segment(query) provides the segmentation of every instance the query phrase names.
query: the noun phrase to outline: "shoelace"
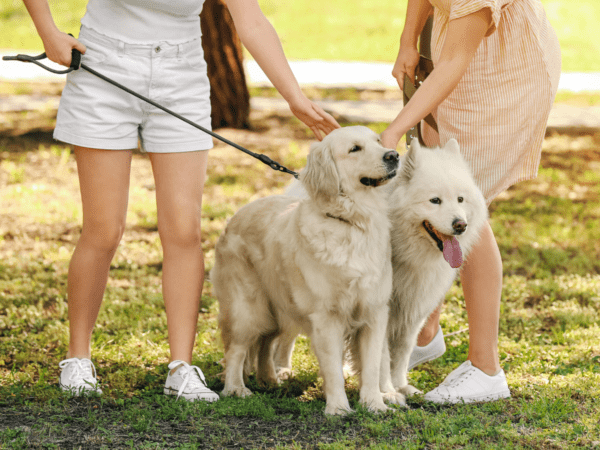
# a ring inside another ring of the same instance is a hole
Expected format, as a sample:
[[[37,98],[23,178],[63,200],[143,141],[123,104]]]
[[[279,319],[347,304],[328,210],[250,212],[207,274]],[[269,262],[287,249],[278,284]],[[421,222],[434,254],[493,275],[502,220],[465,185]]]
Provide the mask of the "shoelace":
[[[464,372],[462,372],[459,376],[448,383],[443,383],[444,386],[448,388],[452,388],[456,387],[461,384],[469,378],[470,378],[473,373],[475,372],[475,368],[470,368]]]
[[[172,361],[167,367],[171,370],[178,366],[182,366],[177,371],[183,379],[183,382],[179,388],[177,398],[179,398],[189,384],[190,389],[198,389],[207,390],[206,381],[202,371],[199,367],[191,365],[181,360]]]
[[[96,378],[96,373],[95,368],[93,364],[90,359],[85,358],[81,359],[77,358],[72,358],[61,361],[58,366],[63,369],[73,363],[74,363],[74,369],[69,376],[69,380],[77,380],[78,377],[85,383],[90,385],[94,385],[94,383],[87,380],[86,378]],[[87,364],[82,364],[87,361]]]

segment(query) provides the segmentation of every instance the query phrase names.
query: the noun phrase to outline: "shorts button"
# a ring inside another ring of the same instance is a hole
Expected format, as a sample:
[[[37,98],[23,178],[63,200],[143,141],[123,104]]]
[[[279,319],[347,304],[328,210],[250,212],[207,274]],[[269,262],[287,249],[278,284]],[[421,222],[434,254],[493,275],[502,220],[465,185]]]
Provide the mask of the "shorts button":
[[[159,46],[155,48],[155,52],[158,53],[161,51],[161,47]]]

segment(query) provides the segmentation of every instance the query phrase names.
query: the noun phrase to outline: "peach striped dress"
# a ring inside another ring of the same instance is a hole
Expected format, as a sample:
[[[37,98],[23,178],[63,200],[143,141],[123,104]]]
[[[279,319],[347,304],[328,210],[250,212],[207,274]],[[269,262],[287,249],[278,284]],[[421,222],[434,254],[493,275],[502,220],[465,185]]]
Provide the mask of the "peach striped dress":
[[[434,7],[434,19],[431,46],[434,65],[441,52],[449,21],[488,7],[492,10],[492,23],[473,60],[456,88],[437,109],[439,135],[425,126],[424,139],[428,145],[444,144],[451,138],[457,139],[464,157],[470,164],[476,180],[489,203],[499,194],[515,183],[536,177],[548,118],[557,91],[561,68],[560,48],[556,34],[549,23],[540,0],[429,0]]]

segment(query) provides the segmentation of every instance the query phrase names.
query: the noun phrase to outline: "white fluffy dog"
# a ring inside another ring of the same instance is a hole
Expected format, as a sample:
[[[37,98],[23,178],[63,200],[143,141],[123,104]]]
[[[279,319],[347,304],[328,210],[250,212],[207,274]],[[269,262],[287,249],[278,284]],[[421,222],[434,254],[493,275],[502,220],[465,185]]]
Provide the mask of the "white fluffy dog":
[[[393,287],[388,326],[389,353],[385,346],[382,359],[381,382],[382,392],[399,392],[406,395],[411,395],[420,391],[408,384],[407,377],[409,358],[416,343],[417,336],[427,318],[441,302],[456,276],[465,256],[478,239],[481,230],[488,218],[487,207],[483,195],[476,185],[469,168],[460,154],[458,143],[452,139],[442,148],[429,149],[420,147],[416,139],[412,142],[409,152],[404,156],[399,174],[394,181],[390,204],[393,281]]]
[[[343,414],[351,410],[345,391],[342,367],[345,344],[350,343],[350,352],[360,372],[360,402],[373,411],[386,410],[379,385],[381,349],[384,344],[392,277],[387,193],[383,185],[396,174],[399,154],[381,146],[379,136],[365,127],[347,127],[333,131],[321,142],[312,145],[306,167],[299,177],[310,198],[300,199],[289,196],[273,196],[257,200],[241,208],[233,217],[216,245],[216,261],[210,275],[220,307],[219,322],[225,349],[225,386],[222,395],[246,396],[251,393],[244,384],[244,369],[256,365],[259,382],[277,382],[274,358],[282,367],[288,367],[293,340],[299,331],[308,335],[319,363],[326,400],[325,414]],[[273,358],[273,341],[281,336],[284,350]],[[403,396],[392,393],[387,400],[401,402]]]

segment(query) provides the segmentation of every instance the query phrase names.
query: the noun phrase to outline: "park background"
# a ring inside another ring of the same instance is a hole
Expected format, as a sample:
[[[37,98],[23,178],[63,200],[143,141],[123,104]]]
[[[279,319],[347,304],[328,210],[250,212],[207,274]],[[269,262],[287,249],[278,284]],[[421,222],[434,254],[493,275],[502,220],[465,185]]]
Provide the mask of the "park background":
[[[81,215],[76,171],[70,147],[52,140],[55,104],[45,101],[36,109],[3,108],[19,99],[37,106],[39,99],[58,98],[64,81],[0,79],[0,448],[309,448],[332,449],[375,448],[600,448],[600,166],[600,133],[594,127],[550,130],[546,138],[539,177],[511,188],[492,205],[491,220],[504,259],[504,285],[500,332],[500,355],[512,392],[512,399],[481,405],[436,406],[416,398],[404,409],[377,416],[358,408],[356,379],[348,378],[348,393],[358,412],[345,418],[325,419],[317,366],[306,339],[300,338],[294,356],[295,378],[273,389],[250,384],[256,395],[249,399],[228,399],[209,405],[175,402],[162,396],[168,353],[165,318],[160,289],[161,252],[156,225],[153,181],[147,156],[134,154],[127,230],[111,267],[111,276],[93,340],[94,359],[105,395],[101,398],[67,398],[57,389],[58,362],[65,356],[68,340],[66,313],[66,270],[80,231]],[[261,1],[261,7],[278,32],[290,60],[393,62],[403,24],[406,1],[333,1],[296,0],[283,2]],[[203,208],[203,246],[209,271],[214,258],[214,245],[226,222],[241,206],[256,198],[283,192],[291,179],[218,142],[211,154]],[[564,72],[600,72],[600,3],[596,0],[572,1],[542,1],[561,42]],[[303,167],[312,137],[303,125],[285,111],[253,107],[250,129],[220,129],[222,135],[298,171]],[[411,371],[411,381],[424,392],[434,387],[467,356],[466,312],[459,282],[449,291],[441,319],[449,351],[441,358]],[[207,281],[202,300],[194,363],[202,368],[212,389],[220,390],[222,347],[216,323],[218,304]],[[21,1],[2,0],[0,11],[0,50],[41,53],[42,45]],[[308,96],[322,102],[359,101],[374,104],[401,99],[396,89],[334,88],[304,86]],[[86,2],[69,0],[50,2],[58,27],[76,35]],[[559,92],[556,103],[589,111],[600,104],[599,92]],[[249,86],[252,100],[277,100],[277,94],[265,86]],[[359,122],[379,132],[387,125],[367,118]],[[358,122],[338,114],[342,126]]]

